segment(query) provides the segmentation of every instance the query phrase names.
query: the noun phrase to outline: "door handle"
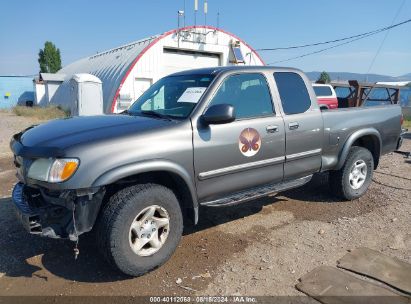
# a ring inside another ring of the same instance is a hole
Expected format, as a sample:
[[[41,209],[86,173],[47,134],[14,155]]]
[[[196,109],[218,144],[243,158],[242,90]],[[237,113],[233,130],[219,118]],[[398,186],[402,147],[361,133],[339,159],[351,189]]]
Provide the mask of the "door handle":
[[[273,133],[278,132],[279,129],[278,126],[274,125],[270,125],[266,127],[266,131],[269,133]]]
[[[294,130],[299,128],[299,123],[297,122],[290,122],[289,125],[288,124],[290,130]]]

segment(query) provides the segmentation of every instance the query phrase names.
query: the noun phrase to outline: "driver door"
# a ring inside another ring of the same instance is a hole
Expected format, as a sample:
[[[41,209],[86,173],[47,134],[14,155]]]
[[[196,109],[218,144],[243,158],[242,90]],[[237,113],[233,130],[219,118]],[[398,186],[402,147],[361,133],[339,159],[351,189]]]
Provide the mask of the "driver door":
[[[200,202],[215,200],[246,189],[270,183],[282,182],[283,176],[283,168],[285,157],[285,137],[283,120],[281,116],[275,114],[270,92],[265,76],[259,73],[243,73],[229,76],[224,80],[208,106],[219,104],[230,104],[235,108],[236,120],[228,124],[199,126],[194,131],[193,139],[194,149],[194,160],[198,197]]]

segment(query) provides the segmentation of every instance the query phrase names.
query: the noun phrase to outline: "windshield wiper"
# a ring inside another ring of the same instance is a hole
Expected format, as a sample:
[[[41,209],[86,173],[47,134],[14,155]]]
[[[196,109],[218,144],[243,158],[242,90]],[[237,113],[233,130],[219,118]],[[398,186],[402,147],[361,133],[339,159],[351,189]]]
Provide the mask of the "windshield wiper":
[[[154,117],[163,118],[168,120],[172,120],[172,118],[168,115],[159,113],[155,111],[151,110],[141,110],[139,113],[150,116]]]

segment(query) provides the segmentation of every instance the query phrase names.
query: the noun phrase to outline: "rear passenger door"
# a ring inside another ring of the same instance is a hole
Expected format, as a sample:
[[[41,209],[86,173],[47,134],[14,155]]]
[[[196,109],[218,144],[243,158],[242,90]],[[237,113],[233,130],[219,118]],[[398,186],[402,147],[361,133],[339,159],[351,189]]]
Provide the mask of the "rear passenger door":
[[[301,75],[295,72],[275,72],[274,77],[281,102],[285,129],[286,141],[286,161],[284,167],[284,179],[292,179],[306,176],[319,171],[321,167],[321,160],[323,133],[323,122],[321,112],[316,104],[315,98],[311,98],[307,88],[308,82],[305,82]]]
[[[207,125],[197,124],[194,128],[193,136],[194,152],[194,162],[197,179],[197,188],[198,198],[200,202],[215,200],[246,189],[270,183],[281,182],[283,177],[284,151],[285,147],[284,134],[284,127],[281,115],[275,113],[270,91],[265,75],[258,73],[231,74],[225,78],[206,107],[218,104],[230,104],[235,108],[236,120],[230,123],[219,125]]]

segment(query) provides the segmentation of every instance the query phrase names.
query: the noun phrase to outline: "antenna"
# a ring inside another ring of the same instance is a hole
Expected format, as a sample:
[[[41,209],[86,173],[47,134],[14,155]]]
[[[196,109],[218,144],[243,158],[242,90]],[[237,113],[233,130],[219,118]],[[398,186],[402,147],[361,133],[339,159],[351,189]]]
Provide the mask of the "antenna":
[[[217,12],[217,27],[219,30],[220,26],[220,14],[221,13]]]
[[[194,0],[194,27],[196,27],[197,12],[198,10],[198,0]]]
[[[183,17],[183,21],[185,18],[185,12],[182,10],[180,10],[176,13],[178,13],[178,29],[180,29],[180,17]]]
[[[186,18],[185,14],[186,8],[186,0],[184,0],[183,5],[183,9],[184,13],[183,18],[183,27],[186,27]]]
[[[180,38],[180,17],[184,16],[185,14],[185,12],[181,10],[180,10],[177,12],[178,16],[178,28],[177,32],[178,46],[179,48]]]
[[[204,14],[205,22],[205,26],[207,26],[207,18],[208,8],[208,4],[207,0],[204,0]]]

